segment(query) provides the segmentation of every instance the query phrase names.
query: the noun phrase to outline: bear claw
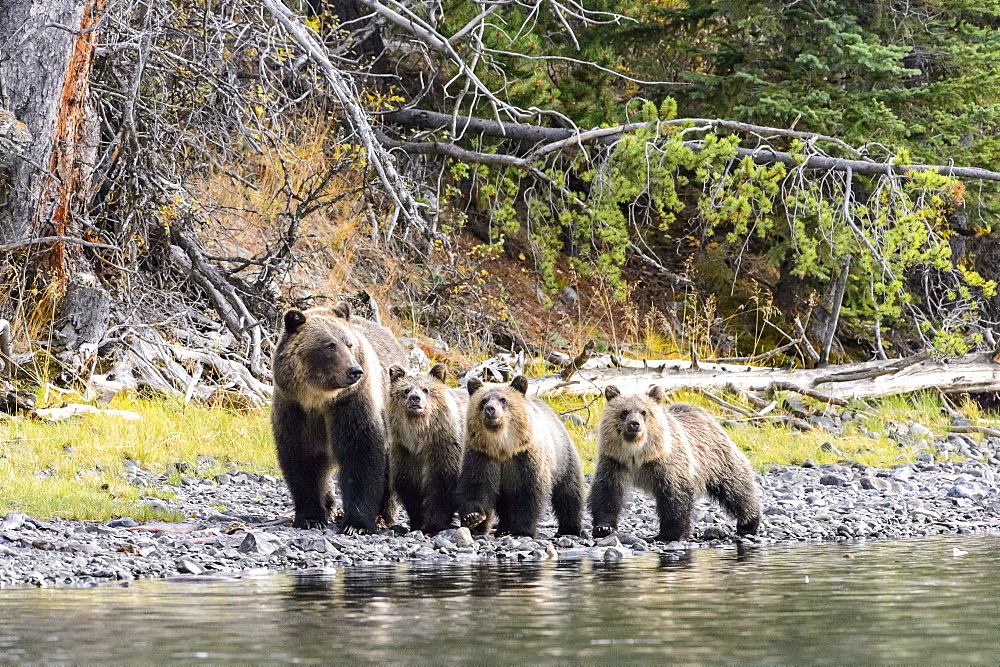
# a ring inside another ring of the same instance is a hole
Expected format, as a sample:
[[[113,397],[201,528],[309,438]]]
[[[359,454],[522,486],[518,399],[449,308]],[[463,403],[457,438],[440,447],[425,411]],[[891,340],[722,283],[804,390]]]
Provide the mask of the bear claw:
[[[478,511],[474,511],[463,516],[461,520],[461,524],[463,527],[474,528],[481,524],[486,518],[484,513]]]
[[[327,522],[323,520],[313,519],[302,519],[296,518],[292,524],[293,527],[303,529],[325,529],[327,526]]]
[[[602,525],[600,526],[594,526],[592,532],[593,538],[601,538],[606,537],[612,534],[615,530],[613,526]]]

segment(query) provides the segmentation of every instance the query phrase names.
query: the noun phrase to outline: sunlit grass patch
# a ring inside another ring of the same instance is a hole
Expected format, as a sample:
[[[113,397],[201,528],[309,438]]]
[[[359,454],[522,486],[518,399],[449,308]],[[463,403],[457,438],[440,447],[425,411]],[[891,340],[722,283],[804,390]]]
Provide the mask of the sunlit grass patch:
[[[150,489],[132,486],[122,478],[125,458],[137,460],[143,469],[163,474],[169,463],[183,461],[196,468],[198,455],[214,455],[218,462],[198,472],[208,477],[234,466],[273,474],[278,470],[266,410],[238,413],[226,409],[184,404],[177,399],[146,399],[119,395],[109,407],[137,412],[144,418],[141,422],[100,415],[82,416],[58,422],[29,421],[0,421],[0,512],[20,511],[42,518],[103,519],[126,515],[136,518],[178,518],[150,510],[140,499],[141,495],[154,495]]]

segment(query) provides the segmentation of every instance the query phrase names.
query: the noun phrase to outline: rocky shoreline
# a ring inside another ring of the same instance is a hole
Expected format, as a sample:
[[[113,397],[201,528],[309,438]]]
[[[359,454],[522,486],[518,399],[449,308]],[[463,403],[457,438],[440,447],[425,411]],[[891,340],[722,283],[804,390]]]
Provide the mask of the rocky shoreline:
[[[59,520],[43,521],[14,512],[0,519],[0,587],[28,584],[39,586],[82,585],[156,577],[194,576],[245,571],[326,568],[405,561],[468,561],[486,559],[593,558],[610,562],[649,552],[676,554],[690,548],[799,542],[887,539],[954,533],[1000,533],[1000,468],[994,451],[969,452],[982,462],[937,462],[930,459],[879,470],[856,463],[792,466],[774,465],[758,476],[765,510],[759,534],[737,541],[732,522],[705,500],[698,506],[693,541],[664,544],[651,540],[657,529],[653,500],[635,491],[621,519],[620,532],[602,540],[562,537],[553,539],[554,521],[544,522],[539,539],[488,536],[473,538],[466,529],[456,529],[433,536],[387,530],[375,535],[345,536],[335,529],[301,530],[288,526],[291,503],[282,479],[235,469],[212,478],[202,478],[186,463],[175,464],[174,470],[182,475],[180,485],[169,485],[167,476],[144,471],[135,462],[127,461],[125,476],[138,487],[173,491],[176,500],[146,499],[147,503],[182,512],[189,518],[182,522],[140,524],[127,517],[103,523]],[[991,438],[978,449],[1000,445],[1000,439]],[[215,465],[213,457],[199,458],[199,466]]]

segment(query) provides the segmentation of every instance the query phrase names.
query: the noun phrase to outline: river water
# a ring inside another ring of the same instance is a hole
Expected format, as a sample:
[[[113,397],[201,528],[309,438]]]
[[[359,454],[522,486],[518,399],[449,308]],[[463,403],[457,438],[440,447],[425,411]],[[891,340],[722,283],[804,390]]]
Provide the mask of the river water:
[[[0,591],[0,662],[507,662],[765,662],[788,663],[899,662],[1000,663],[1000,536],[956,536],[876,543],[842,543],[732,550],[696,549],[679,558],[650,554],[610,564],[588,560],[514,563],[416,564],[347,568],[332,573],[280,574],[236,579],[193,577],[84,588],[14,588]]]

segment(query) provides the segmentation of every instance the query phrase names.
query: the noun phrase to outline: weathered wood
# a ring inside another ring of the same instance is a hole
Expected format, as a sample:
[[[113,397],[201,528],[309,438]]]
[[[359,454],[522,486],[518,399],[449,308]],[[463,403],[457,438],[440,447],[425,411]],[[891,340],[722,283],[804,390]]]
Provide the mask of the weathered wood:
[[[59,236],[82,236],[81,216],[88,202],[91,170],[96,158],[97,136],[96,118],[89,106],[89,80],[95,45],[98,41],[96,29],[104,0],[5,0],[0,6],[0,24],[7,27],[7,48],[0,62],[0,74],[12,113],[24,122],[34,141],[25,149],[23,158],[15,161],[12,171],[13,185],[7,207],[0,214],[0,244],[14,243],[48,234]],[[81,246],[56,242],[47,251],[47,267],[58,276],[63,276]]]
[[[610,368],[581,370],[569,381],[556,376],[548,376],[530,381],[530,392],[543,396],[563,394],[576,395],[591,395],[601,392],[608,384],[615,384],[624,392],[645,392],[654,384],[668,390],[687,387],[709,389],[723,389],[730,385],[744,391],[765,391],[776,382],[817,390],[827,397],[845,400],[893,395],[927,389],[938,389],[949,394],[1000,391],[1000,365],[988,354],[977,353],[961,357],[938,360],[921,359],[922,355],[886,362],[881,360],[841,366],[834,374],[828,369],[757,369],[745,366],[713,369],[690,370],[673,361],[659,368]],[[880,365],[892,370],[871,376]],[[841,380],[852,376],[859,379]]]
[[[72,350],[79,349],[81,345],[98,343],[107,331],[112,300],[109,294],[101,285],[95,275],[84,273],[77,273],[71,280],[58,306],[54,325],[53,338],[59,347]]]

